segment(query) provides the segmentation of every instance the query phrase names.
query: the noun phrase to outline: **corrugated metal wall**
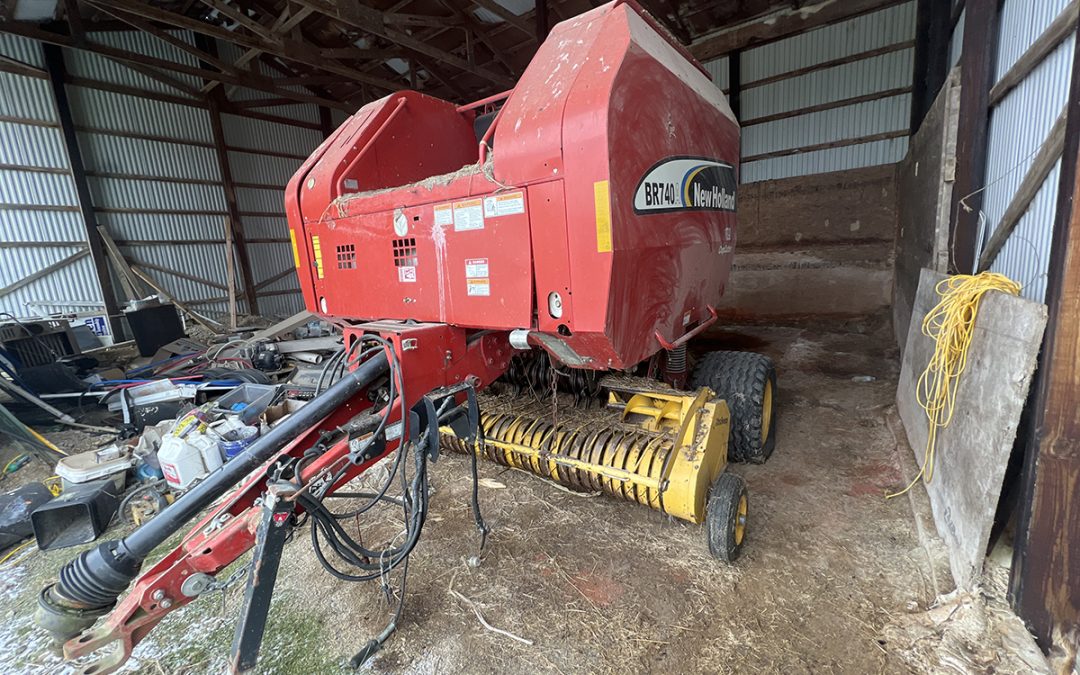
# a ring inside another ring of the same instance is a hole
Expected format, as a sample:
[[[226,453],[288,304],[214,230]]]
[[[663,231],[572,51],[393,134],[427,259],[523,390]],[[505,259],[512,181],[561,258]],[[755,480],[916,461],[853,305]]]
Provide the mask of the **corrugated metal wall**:
[[[981,238],[984,242],[1000,221],[1040,148],[1067,102],[1075,40],[1070,36],[992,110],[987,155],[986,188],[983,197],[984,225]],[[1060,160],[1044,183],[1028,210],[999,253],[991,269],[1007,275],[1024,285],[1023,296],[1039,301],[1044,300],[1060,172]],[[995,66],[996,80],[1000,80],[1022,55],[1069,4],[1071,0],[1043,0],[1033,3],[1028,0],[1004,0],[1001,11],[997,62]]]
[[[898,162],[906,154],[910,116],[915,24],[915,1],[896,6],[742,52],[740,62],[743,183]],[[721,88],[728,88],[726,63],[715,61],[706,65]]]
[[[294,266],[283,207],[284,187],[303,161],[323,140],[322,132],[273,122],[223,114],[222,119],[224,137],[231,149],[228,155],[241,215],[241,223],[246,237],[254,241],[248,245],[256,285],[262,284]],[[303,308],[297,277],[290,275],[259,287],[260,311],[264,314],[292,314]],[[318,124],[320,120],[318,106],[299,103],[294,105],[275,106],[264,110],[273,115],[311,124]],[[271,99],[274,95],[254,90],[232,87],[227,89],[230,100],[245,101]],[[229,43],[218,42],[218,52],[226,61],[235,61],[243,51]],[[262,75],[273,78],[282,76],[257,61],[250,64]],[[285,87],[297,93],[308,93],[300,87]]]
[[[107,228],[132,263],[148,265],[147,271],[173,296],[189,302],[224,295],[226,280],[223,242],[225,209],[208,111],[194,98],[111,59],[84,51],[65,50],[65,61],[71,75],[170,96],[169,100],[153,99],[86,86],[67,86],[98,222]],[[145,33],[127,32],[91,33],[91,40],[190,66],[199,65],[191,55]],[[198,307],[211,315],[228,311],[224,301]],[[174,77],[196,90],[203,83],[183,75]],[[173,36],[194,44],[191,34],[176,31]],[[174,97],[191,101],[190,105],[175,101]]]
[[[0,232],[0,311],[21,317],[35,314],[36,304],[62,298],[80,301],[81,305],[57,308],[72,311],[77,309],[94,310],[103,306],[95,271],[85,243],[85,234],[78,209],[78,202],[54,109],[48,82],[44,79],[0,72]],[[32,40],[0,33],[0,55],[39,68],[45,67],[40,45]],[[34,275],[65,260],[69,260],[53,272],[29,283],[24,282]]]
[[[199,99],[117,61],[83,51],[63,51],[70,77],[76,82],[67,87],[97,217],[132,260],[143,265],[172,294],[210,314],[225,314],[226,265],[224,251],[224,226],[227,207],[215,150],[209,111]],[[24,317],[43,311],[71,311],[102,306],[99,287],[90,256],[47,80],[0,72],[0,311]],[[301,162],[323,139],[319,131],[224,113],[222,123],[245,236],[257,241],[248,246],[256,284],[280,275],[293,265],[283,210],[283,187]],[[191,55],[146,33],[122,31],[90,34],[93,41],[192,66],[199,65]],[[286,315],[303,308],[296,277],[287,276],[259,288],[261,314]],[[0,33],[0,55],[43,69],[42,46],[31,40]],[[272,115],[317,125],[320,113],[315,105],[295,104],[265,109]],[[52,273],[22,287],[11,286],[75,254],[81,254]],[[270,95],[242,88],[230,88],[229,100],[243,101]],[[168,77],[195,91],[204,85],[199,78],[169,72]],[[223,59],[230,60],[240,55],[231,45],[220,45]],[[194,45],[192,34],[176,30],[172,35]],[[280,76],[255,63],[265,76]],[[237,271],[237,287],[242,288],[242,275]]]

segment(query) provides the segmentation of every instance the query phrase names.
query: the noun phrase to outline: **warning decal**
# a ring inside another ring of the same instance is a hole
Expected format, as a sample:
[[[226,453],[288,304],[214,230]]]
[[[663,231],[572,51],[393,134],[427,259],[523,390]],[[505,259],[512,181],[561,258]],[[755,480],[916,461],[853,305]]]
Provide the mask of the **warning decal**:
[[[397,268],[399,281],[403,283],[416,283],[416,266],[401,266]]]
[[[300,261],[296,236],[296,231],[292,228],[290,228],[290,240],[294,263],[294,265],[299,271],[300,267]]]
[[[466,259],[465,263],[466,269],[466,278],[487,278],[489,274],[488,258],[482,258],[480,259]]]
[[[597,248],[598,253],[612,252],[611,218],[610,205],[610,195],[609,180],[594,182],[594,195]]]
[[[491,196],[484,199],[484,213],[485,217],[496,217],[510,215],[521,214],[525,211],[523,191],[508,193]]]
[[[482,279],[467,279],[467,294],[470,296],[490,296],[490,284],[489,279],[486,278]]]
[[[454,231],[460,231],[484,229],[484,223],[483,200],[478,198],[453,203],[453,215]]]
[[[465,268],[467,291],[467,296],[490,296],[489,262],[487,258],[481,258],[477,259],[465,259]]]
[[[437,226],[445,226],[452,225],[454,221],[453,212],[453,208],[451,204],[443,204],[434,206],[434,224]]]

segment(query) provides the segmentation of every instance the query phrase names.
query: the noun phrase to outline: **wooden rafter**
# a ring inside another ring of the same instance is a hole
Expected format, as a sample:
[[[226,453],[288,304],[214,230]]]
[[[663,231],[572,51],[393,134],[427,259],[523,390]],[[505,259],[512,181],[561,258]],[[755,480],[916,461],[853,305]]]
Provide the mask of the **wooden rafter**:
[[[795,9],[788,7],[762,17],[725,27],[692,43],[689,49],[699,61],[708,61],[724,55],[734,50],[768,42],[845,19],[900,4],[904,0],[848,0],[844,3],[831,0],[823,0],[815,3],[799,3],[805,5]]]
[[[307,7],[347,25],[424,55],[502,86],[511,86],[515,83],[512,78],[471,63],[464,59],[422,40],[388,26],[384,21],[380,11],[352,2],[342,0],[294,0],[302,6]]]
[[[87,0],[94,6],[113,13],[118,11],[166,24],[251,49],[257,49],[263,52],[329,72],[340,74],[363,81],[372,86],[392,92],[399,88],[398,84],[321,57],[317,48],[300,41],[284,38],[278,43],[272,43],[258,37],[244,34],[143,3],[130,0]]]
[[[221,72],[157,58],[104,44],[88,41],[78,45],[71,36],[44,30],[28,23],[7,21],[0,23],[0,31],[33,39],[49,44],[86,51],[117,60],[152,66],[165,70],[178,72],[220,82],[249,88],[285,97],[291,97],[302,103],[311,103],[349,111],[349,107],[339,101],[296,93],[276,86],[269,78]]]
[[[217,11],[256,36],[271,43],[278,43],[281,36],[270,27],[265,26],[258,21],[249,16],[242,10],[221,0],[199,0],[206,6]]]
[[[472,0],[472,4],[497,16],[509,25],[512,26],[528,36],[531,43],[536,41],[535,27],[523,16],[516,15],[512,12],[493,0]]]
[[[273,23],[270,30],[274,33],[283,35],[288,33],[295,27],[299,26],[314,11],[302,8],[294,12],[287,2],[286,7]],[[235,68],[246,68],[249,63],[263,54],[263,50],[256,48],[246,50],[231,66]],[[211,80],[203,88],[203,93],[208,93],[219,83]]]
[[[487,48],[512,77],[516,77],[519,69],[491,39],[486,29],[477,21],[471,18],[450,0],[440,0],[441,4],[455,14],[466,29],[476,36]]]

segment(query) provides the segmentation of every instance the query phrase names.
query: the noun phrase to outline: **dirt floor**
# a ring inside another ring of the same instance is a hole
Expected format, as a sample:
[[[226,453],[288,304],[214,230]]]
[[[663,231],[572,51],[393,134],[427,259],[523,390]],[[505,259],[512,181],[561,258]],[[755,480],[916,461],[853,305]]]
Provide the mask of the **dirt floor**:
[[[751,504],[748,540],[740,560],[729,566],[709,557],[701,528],[674,521],[642,507],[601,496],[572,493],[518,471],[482,464],[481,506],[493,531],[478,567],[469,564],[478,543],[469,508],[468,462],[461,456],[445,456],[434,466],[432,512],[410,565],[405,613],[397,633],[361,672],[398,673],[766,672],[780,673],[1032,672],[1044,666],[1024,641],[1009,642],[1017,623],[1000,602],[1001,573],[976,596],[949,595],[948,573],[934,549],[931,521],[917,498],[884,499],[885,491],[902,486],[913,468],[892,408],[899,364],[887,323],[869,319],[826,332],[812,327],[731,329],[709,336],[700,347],[760,350],[776,359],[779,375],[777,448],[767,465],[732,467],[748,482]],[[379,583],[353,584],[333,580],[317,563],[305,527],[286,550],[259,668],[264,673],[336,673],[386,623],[391,611]],[[167,618],[137,650],[127,669],[147,673],[222,673],[243,587],[239,584],[224,593],[206,596]],[[74,553],[70,550],[46,553],[31,551],[0,568],[0,658],[7,673],[66,672],[30,618],[38,590]],[[977,618],[950,634],[950,621],[970,610]],[[388,513],[376,518],[388,537],[394,530]]]

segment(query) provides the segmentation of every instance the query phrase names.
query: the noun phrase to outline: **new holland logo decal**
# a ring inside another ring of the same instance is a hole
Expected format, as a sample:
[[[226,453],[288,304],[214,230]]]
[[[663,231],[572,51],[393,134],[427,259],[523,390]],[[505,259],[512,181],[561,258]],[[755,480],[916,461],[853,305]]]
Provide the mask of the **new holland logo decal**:
[[[663,160],[649,169],[638,184],[634,197],[634,211],[639,214],[679,211],[735,211],[737,179],[735,169],[731,164],[705,158],[689,157],[676,157]]]

